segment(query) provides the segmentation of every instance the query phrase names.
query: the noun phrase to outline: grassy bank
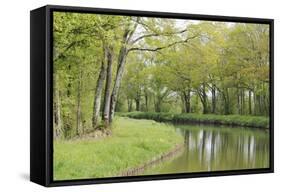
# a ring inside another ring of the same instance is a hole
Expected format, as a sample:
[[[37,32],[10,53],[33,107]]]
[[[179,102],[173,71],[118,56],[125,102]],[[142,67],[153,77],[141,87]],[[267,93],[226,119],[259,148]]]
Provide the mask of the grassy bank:
[[[157,158],[171,150],[178,144],[183,143],[183,138],[175,132],[176,131],[167,125],[150,120],[143,120],[129,119],[125,117],[117,117],[115,121],[112,136],[98,140],[93,140],[89,139],[85,140],[57,141],[54,142],[54,180],[79,179],[88,178],[111,177],[116,176],[122,172],[142,165],[147,162]]]
[[[131,112],[129,113],[120,113],[117,115],[124,116],[136,119],[150,119],[161,122],[185,123],[191,123],[214,124],[225,125],[238,126],[254,127],[259,128],[269,128],[269,117],[255,116],[233,115],[229,115],[199,114],[178,114],[166,113],[144,112]]]

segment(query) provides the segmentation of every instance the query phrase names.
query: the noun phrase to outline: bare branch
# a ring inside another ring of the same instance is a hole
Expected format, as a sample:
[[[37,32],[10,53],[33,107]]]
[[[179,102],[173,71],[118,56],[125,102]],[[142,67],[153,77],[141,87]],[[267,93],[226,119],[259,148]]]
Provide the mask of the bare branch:
[[[167,48],[171,47],[177,44],[185,43],[192,39],[193,39],[199,36],[198,34],[196,35],[195,35],[191,37],[186,38],[185,40],[177,41],[176,41],[165,46],[153,48],[146,48],[134,47],[129,49],[128,52],[133,51],[157,51]]]
[[[185,29],[183,30],[171,33],[156,33],[146,34],[136,38],[136,39],[132,41],[132,45],[133,44],[137,42],[142,39],[149,37],[164,36],[169,36],[177,34],[181,34],[187,31],[187,29]]]

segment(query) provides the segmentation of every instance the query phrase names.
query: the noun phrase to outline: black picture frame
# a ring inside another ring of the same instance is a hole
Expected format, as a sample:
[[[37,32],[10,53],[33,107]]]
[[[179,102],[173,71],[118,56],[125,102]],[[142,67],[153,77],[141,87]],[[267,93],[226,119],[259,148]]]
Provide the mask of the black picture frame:
[[[31,181],[44,186],[60,186],[71,185],[94,184],[102,183],[125,182],[170,179],[189,178],[217,176],[250,174],[267,173],[274,173],[274,84],[273,80],[274,60],[274,19],[269,19],[223,16],[203,15],[176,13],[127,10],[107,9],[99,8],[77,7],[50,5],[49,5],[30,11],[30,104],[30,179]],[[53,140],[52,114],[52,96],[53,86],[52,81],[53,65],[52,61],[53,53],[53,39],[52,35],[53,11],[89,13],[135,16],[170,18],[216,21],[240,22],[247,23],[270,24],[270,127],[269,131],[270,135],[270,151],[269,168],[221,171],[185,173],[162,175],[136,176],[108,178],[87,179],[56,181],[53,180]]]

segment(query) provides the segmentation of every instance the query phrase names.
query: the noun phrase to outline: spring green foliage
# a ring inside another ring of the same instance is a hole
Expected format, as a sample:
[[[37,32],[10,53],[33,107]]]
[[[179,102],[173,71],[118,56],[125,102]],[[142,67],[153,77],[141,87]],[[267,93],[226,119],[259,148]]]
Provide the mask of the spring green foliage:
[[[267,117],[259,116],[253,116],[231,115],[224,115],[202,114],[191,114],[193,113],[186,114],[188,113],[180,114],[166,113],[144,112],[131,112],[129,113],[119,113],[118,115],[132,118],[137,119],[151,119],[157,121],[163,122],[184,123],[194,123],[213,124],[226,125],[248,127],[265,128],[269,128],[269,120]]]
[[[104,139],[96,140],[87,139],[81,140],[57,140],[54,144],[54,179],[56,180],[75,179],[109,177],[116,176],[122,172],[130,168],[134,168],[160,156],[161,155],[174,148],[175,145],[183,143],[183,138],[178,134],[168,125],[156,122],[152,120],[141,120],[129,119],[125,117],[120,117],[115,120],[114,124],[113,135]]]
[[[270,99],[269,88],[269,25],[263,24],[235,23],[204,21],[197,21],[170,19],[104,15],[92,14],[54,12],[54,25],[53,29],[54,39],[54,78],[53,104],[54,134],[55,138],[70,138],[83,135],[87,131],[96,129],[101,124],[107,126],[113,119],[115,112],[129,112],[133,111],[208,114],[260,116],[268,116]],[[101,120],[106,122],[97,122]]]
[[[125,73],[122,99],[120,99],[123,105],[123,111],[135,111],[199,113],[253,115],[259,115],[268,116],[269,112],[269,30],[268,25],[248,24],[231,24],[212,22],[201,22],[188,25],[189,33],[197,38],[191,39],[185,43],[181,43],[158,52],[137,52],[129,56],[128,69]],[[139,102],[141,103],[141,107],[137,107]],[[148,43],[153,42],[153,37]],[[132,67],[136,71],[131,71]],[[127,108],[126,105],[125,100],[127,100]]]
[[[263,24],[220,22],[122,16],[113,15],[64,12],[54,12],[53,35],[54,39],[53,46],[53,110],[54,144],[54,180],[93,178],[117,176],[121,172],[140,165],[174,148],[176,144],[183,142],[183,138],[179,135],[169,126],[155,121],[182,123],[214,123],[228,125],[236,125],[254,127],[269,128],[270,95],[269,88],[269,25]],[[99,132],[108,133],[108,137],[93,138],[88,136]],[[114,117],[116,113],[124,117]]]

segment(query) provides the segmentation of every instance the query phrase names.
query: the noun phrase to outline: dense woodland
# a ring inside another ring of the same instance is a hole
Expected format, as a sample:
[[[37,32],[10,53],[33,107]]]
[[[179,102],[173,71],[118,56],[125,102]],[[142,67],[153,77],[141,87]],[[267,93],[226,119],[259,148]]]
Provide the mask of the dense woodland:
[[[110,127],[116,112],[129,112],[133,111],[156,112],[189,113],[226,115],[231,114],[269,116],[269,25],[261,24],[216,22],[138,17],[115,16],[91,14],[55,12],[53,29],[54,39],[53,57],[54,63],[53,90],[53,121],[55,138],[69,138],[81,135],[88,131]]]

